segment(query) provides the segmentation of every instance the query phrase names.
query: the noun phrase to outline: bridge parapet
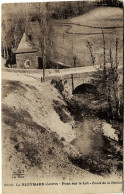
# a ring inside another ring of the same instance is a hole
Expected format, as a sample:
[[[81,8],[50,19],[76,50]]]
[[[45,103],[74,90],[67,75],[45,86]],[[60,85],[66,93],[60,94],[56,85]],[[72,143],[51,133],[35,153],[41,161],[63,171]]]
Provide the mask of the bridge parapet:
[[[95,72],[84,72],[86,73],[82,72],[84,73],[78,73],[68,74],[56,76],[52,76],[47,79],[48,80],[54,80],[56,82],[61,82],[62,86],[63,86],[63,90],[62,92],[64,96],[68,96],[72,95],[73,92],[75,88],[79,86],[79,85],[86,84],[93,84],[94,80],[96,79],[95,76]]]

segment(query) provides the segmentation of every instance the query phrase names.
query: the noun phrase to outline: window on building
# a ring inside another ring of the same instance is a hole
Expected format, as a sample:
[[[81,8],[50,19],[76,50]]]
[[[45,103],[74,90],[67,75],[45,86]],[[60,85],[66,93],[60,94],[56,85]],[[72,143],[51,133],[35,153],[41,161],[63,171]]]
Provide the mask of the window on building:
[[[30,35],[28,35],[29,40],[31,41],[32,40],[32,36]]]
[[[28,68],[30,67],[31,63],[31,61],[30,60],[26,60],[24,64],[25,67]]]

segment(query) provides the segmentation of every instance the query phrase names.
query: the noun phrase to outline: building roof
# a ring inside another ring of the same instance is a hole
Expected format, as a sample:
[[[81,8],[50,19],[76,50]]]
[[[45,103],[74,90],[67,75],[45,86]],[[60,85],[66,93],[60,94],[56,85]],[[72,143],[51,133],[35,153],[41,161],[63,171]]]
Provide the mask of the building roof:
[[[24,33],[18,46],[17,50],[15,51],[16,55],[18,53],[25,53],[36,52],[38,51],[34,48],[33,47],[32,43],[31,43],[25,33]]]

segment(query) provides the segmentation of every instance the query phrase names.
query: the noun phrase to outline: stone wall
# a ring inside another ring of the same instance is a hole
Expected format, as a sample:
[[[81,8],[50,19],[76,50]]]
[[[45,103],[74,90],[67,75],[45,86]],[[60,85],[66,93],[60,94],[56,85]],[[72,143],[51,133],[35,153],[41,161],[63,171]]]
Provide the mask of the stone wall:
[[[33,52],[31,53],[22,53],[16,54],[16,60],[17,68],[30,69],[38,69],[39,67],[38,63],[38,59],[37,52]],[[29,67],[28,65],[29,63]]]
[[[84,73],[78,73],[66,75],[55,77],[53,76],[52,78],[52,76],[48,78],[46,78],[46,82],[47,81],[51,79],[51,80],[55,80],[53,82],[54,84],[58,82],[59,83],[60,81],[63,86],[64,91],[63,89],[62,94],[66,97],[67,95],[68,99],[70,95],[71,96],[74,89],[80,85],[83,84],[93,84],[96,78],[95,77],[95,72],[86,72]]]

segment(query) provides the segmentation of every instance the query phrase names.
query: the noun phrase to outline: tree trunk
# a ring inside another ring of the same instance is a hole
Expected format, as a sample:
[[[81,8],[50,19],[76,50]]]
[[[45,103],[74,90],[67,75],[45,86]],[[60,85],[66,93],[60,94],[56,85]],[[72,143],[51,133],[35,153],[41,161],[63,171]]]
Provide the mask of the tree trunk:
[[[46,40],[47,26],[47,3],[45,3],[44,11],[43,18],[43,23],[42,21],[43,26],[42,24],[43,30],[43,47],[42,51],[43,59],[43,82],[45,82],[45,74],[46,60]]]

